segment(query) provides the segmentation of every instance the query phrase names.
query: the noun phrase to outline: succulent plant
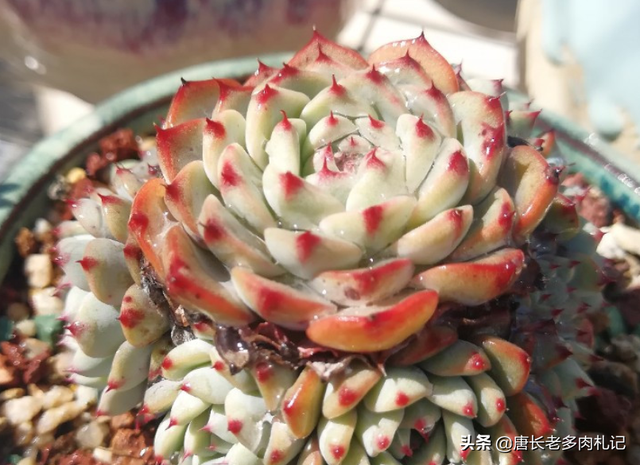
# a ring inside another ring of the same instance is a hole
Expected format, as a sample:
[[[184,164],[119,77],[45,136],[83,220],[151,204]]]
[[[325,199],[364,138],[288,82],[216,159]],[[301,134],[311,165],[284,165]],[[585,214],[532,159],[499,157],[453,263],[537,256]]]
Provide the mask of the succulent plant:
[[[382,46],[368,60],[315,34],[309,43],[279,70],[263,65],[243,84],[225,78],[182,83],[157,134],[157,151],[135,165],[115,169],[110,184],[73,203],[75,220],[61,225],[59,251],[69,288],[66,300],[67,344],[75,350],[72,381],[104,388],[98,413],[118,414],[141,402],[146,417],[165,415],[156,432],[155,452],[159,462],[195,464],[420,464],[465,463],[476,464],[557,463],[562,451],[473,451],[463,446],[464,437],[563,436],[572,433],[577,398],[591,394],[592,383],[585,371],[592,359],[593,331],[585,314],[603,304],[602,282],[595,252],[598,238],[581,222],[571,201],[558,191],[563,167],[547,161],[553,134],[532,137],[537,114],[527,103],[510,107],[500,81],[465,80],[423,37]]]

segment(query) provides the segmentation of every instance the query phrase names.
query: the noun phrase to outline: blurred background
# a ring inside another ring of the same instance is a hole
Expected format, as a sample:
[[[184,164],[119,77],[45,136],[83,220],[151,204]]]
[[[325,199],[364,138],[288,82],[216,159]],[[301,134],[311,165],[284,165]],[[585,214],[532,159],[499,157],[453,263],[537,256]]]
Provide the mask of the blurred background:
[[[432,45],[452,63],[461,63],[466,76],[503,78],[506,85],[530,93],[539,105],[567,116],[602,133],[627,152],[638,157],[636,123],[640,121],[640,96],[628,95],[640,65],[640,29],[629,22],[640,16],[640,1],[618,0],[615,11],[602,0],[287,0],[0,0],[0,181],[13,161],[19,159],[39,138],[62,128],[91,110],[95,103],[137,82],[168,71],[208,60],[294,49],[307,42],[314,24],[322,33],[366,54],[385,42],[417,36],[422,30]]]

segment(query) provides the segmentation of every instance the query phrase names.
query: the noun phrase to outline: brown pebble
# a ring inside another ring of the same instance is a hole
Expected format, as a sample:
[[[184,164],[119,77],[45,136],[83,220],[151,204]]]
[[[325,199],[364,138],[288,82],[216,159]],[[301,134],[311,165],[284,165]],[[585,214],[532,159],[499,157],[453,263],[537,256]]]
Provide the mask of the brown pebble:
[[[26,383],[39,383],[42,379],[47,377],[49,369],[49,365],[45,362],[51,355],[49,350],[44,352],[37,355],[30,360],[28,365],[26,369],[23,374],[23,381]]]
[[[117,131],[99,141],[100,150],[104,157],[113,162],[117,162],[123,160],[133,158],[137,158],[139,153],[138,144],[136,140],[134,132],[131,129],[125,128]]]
[[[74,432],[70,432],[56,437],[54,441],[40,450],[38,465],[60,464],[61,458],[74,452],[76,448],[74,436]]]
[[[113,430],[117,430],[125,428],[129,428],[133,427],[135,423],[135,417],[131,412],[127,412],[123,414],[117,415],[111,418],[110,422],[110,426]]]
[[[130,429],[120,429],[115,432],[110,444],[114,454],[126,456],[136,456],[138,452],[145,447],[145,442],[140,432]]]
[[[15,367],[11,363],[10,359],[4,355],[0,354],[0,387],[11,387],[19,385],[19,376],[17,371]]]
[[[53,231],[43,233],[41,240],[42,244],[41,243],[40,253],[47,254],[51,256],[56,252],[55,247],[57,243],[57,239]]]
[[[9,341],[0,342],[0,351],[8,360],[10,365],[16,368],[21,370],[25,368],[27,363],[26,359],[24,355],[24,348],[17,343]]]
[[[38,249],[38,245],[34,234],[27,228],[22,227],[19,231],[15,239],[16,248],[20,256],[24,258],[31,254],[37,253]]]
[[[99,141],[100,153],[92,153],[88,158],[86,164],[86,172],[88,177],[93,178],[98,177],[100,171],[105,168],[114,163],[128,159],[133,159],[138,158],[139,154],[138,144],[132,129],[121,129]]]
[[[89,177],[94,177],[103,168],[108,165],[108,161],[107,163],[100,154],[96,153],[91,153],[87,159],[86,166],[86,172]]]
[[[88,197],[90,193],[94,191],[94,185],[90,179],[86,179],[86,178],[81,180],[73,185],[69,194],[69,199],[78,199]]]
[[[152,461],[154,456],[153,447],[153,440],[155,432],[155,428],[146,427],[142,430],[126,429],[116,430],[113,434],[110,445],[114,456],[120,456],[131,457],[143,460],[143,463]]]

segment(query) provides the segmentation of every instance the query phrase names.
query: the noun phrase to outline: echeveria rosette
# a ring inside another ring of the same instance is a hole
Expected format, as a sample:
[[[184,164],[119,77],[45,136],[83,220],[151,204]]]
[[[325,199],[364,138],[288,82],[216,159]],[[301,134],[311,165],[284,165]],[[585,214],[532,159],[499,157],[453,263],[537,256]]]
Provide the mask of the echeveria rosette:
[[[573,204],[558,192],[560,169],[547,163],[548,139],[530,138],[537,113],[524,106],[505,111],[508,105],[499,81],[466,81],[422,37],[383,46],[366,59],[315,34],[310,43],[279,70],[263,66],[243,85],[231,80],[186,81],[175,96],[165,122],[157,134],[157,159],[162,177],[154,177],[145,163],[115,172],[111,190],[76,202],[77,223],[65,225],[69,236],[59,246],[70,285],[66,314],[75,350],[74,381],[105,387],[99,410],[115,414],[132,407],[144,397],[143,412],[154,415],[167,413],[157,432],[155,448],[159,461],[179,456],[184,463],[278,464],[497,463],[555,463],[559,451],[497,454],[461,449],[463,436],[566,435],[572,431],[577,398],[588,393],[592,384],[583,369],[591,360],[592,331],[584,313],[602,304],[601,281],[594,255],[596,240],[582,229]]]

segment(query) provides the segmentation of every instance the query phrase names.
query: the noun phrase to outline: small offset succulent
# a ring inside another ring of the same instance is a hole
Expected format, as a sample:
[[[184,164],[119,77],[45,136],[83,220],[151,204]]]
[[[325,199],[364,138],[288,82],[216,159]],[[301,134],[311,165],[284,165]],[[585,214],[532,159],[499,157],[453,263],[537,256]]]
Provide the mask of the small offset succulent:
[[[76,220],[61,225],[60,259],[70,288],[66,297],[67,343],[76,351],[70,375],[75,382],[104,388],[97,413],[118,414],[141,403],[146,417],[165,415],[156,432],[155,453],[161,463],[253,465],[303,464],[554,464],[562,451],[473,451],[462,443],[476,437],[571,435],[578,397],[589,395],[594,387],[584,370],[592,360],[593,331],[585,314],[603,304],[601,276],[594,253],[598,238],[587,232],[570,200],[559,192],[561,167],[547,162],[552,136],[531,137],[537,113],[524,104],[510,109],[500,81],[465,80],[423,37],[382,46],[368,60],[315,34],[309,44],[279,70],[263,65],[243,84],[225,78],[182,83],[162,126],[157,128],[157,153],[134,165],[116,168],[110,184],[73,203]]]

